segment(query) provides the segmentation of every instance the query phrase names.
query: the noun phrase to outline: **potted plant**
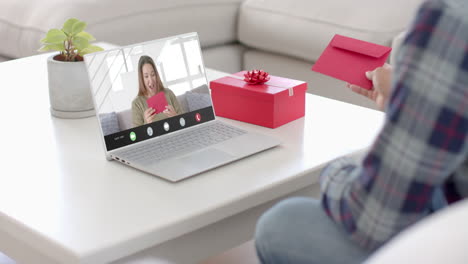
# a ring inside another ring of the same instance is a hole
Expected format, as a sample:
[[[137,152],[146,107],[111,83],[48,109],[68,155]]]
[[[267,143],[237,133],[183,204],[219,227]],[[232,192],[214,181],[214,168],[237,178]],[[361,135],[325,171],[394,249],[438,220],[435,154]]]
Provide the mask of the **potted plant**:
[[[89,44],[96,39],[90,34],[84,31],[87,25],[86,23],[75,18],[71,18],[66,21],[61,29],[52,29],[48,31],[45,37],[40,41],[43,45],[38,51],[47,51],[54,50],[59,51],[59,54],[54,54],[48,58],[47,63],[48,69],[49,89],[49,93],[52,115],[63,118],[80,118],[94,115],[94,107],[92,99],[87,70],[83,58],[84,55],[90,53],[103,50],[101,47]]]

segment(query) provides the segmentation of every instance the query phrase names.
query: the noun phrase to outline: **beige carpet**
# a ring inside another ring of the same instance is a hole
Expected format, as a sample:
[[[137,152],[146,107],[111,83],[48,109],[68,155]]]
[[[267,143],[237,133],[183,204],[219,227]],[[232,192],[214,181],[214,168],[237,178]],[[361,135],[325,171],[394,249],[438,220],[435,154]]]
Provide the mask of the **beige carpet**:
[[[240,264],[238,263],[247,264],[258,264],[258,262],[255,250],[253,241],[249,241],[235,248],[229,250],[217,256],[212,257],[198,264]],[[0,264],[16,264],[12,259],[0,252]]]
[[[212,257],[198,264],[240,264],[238,263],[247,264],[258,264],[259,262],[257,258],[253,241],[249,241],[237,247],[224,252],[219,255]]]

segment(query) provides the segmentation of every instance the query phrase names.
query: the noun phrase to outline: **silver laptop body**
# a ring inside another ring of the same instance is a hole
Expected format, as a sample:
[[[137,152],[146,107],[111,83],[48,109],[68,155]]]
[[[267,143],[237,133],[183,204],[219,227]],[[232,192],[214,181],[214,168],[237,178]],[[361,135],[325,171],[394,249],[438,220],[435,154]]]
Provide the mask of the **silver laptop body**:
[[[89,75],[91,89],[107,160],[114,160],[170,181],[175,182],[273,147],[281,144],[277,139],[243,130],[223,123],[216,119],[213,109],[197,33],[189,33],[172,37],[137,44],[106,51],[88,54],[84,56]],[[161,80],[166,100],[161,101],[161,97],[143,96],[138,92],[156,89],[154,83],[157,79]],[[146,123],[143,113],[149,108],[154,109],[154,118]],[[164,105],[170,105],[173,111],[162,110]],[[155,67],[149,67],[148,56]]]

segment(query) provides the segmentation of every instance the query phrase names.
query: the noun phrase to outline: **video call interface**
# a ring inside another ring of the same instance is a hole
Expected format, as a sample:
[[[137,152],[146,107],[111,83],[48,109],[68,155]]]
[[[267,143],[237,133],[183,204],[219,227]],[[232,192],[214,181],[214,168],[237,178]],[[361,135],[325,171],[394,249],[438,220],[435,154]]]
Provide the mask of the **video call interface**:
[[[196,32],[169,38],[163,39],[93,54],[84,58],[88,69],[95,106],[108,151],[209,121],[214,119],[214,115],[199,42]]]

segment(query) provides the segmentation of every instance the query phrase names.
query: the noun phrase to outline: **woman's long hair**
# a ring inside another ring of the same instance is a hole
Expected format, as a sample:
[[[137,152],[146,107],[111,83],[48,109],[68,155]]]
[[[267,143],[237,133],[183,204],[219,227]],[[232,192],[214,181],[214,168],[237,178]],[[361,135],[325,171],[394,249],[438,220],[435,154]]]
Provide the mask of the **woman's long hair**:
[[[157,88],[157,93],[164,90],[164,86],[163,85],[156,67],[154,62],[152,58],[148,56],[144,55],[140,57],[138,65],[139,88],[138,96],[146,96],[147,92],[144,81],[142,69],[145,64],[150,64],[153,68],[155,72],[156,76]]]

